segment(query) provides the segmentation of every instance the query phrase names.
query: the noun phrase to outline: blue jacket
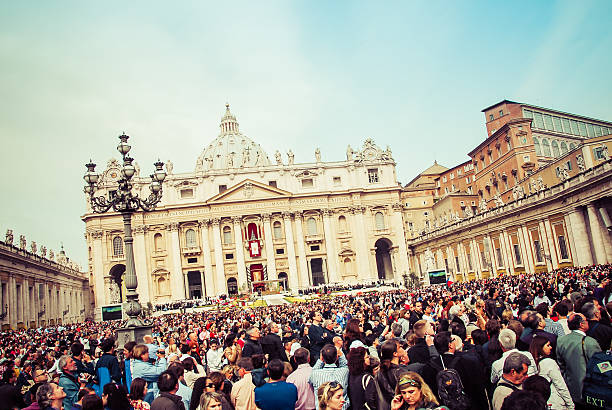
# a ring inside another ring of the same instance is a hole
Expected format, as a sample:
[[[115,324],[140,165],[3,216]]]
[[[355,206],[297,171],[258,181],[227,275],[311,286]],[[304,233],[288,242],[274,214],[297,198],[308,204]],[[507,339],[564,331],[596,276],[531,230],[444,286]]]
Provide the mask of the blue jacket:
[[[137,359],[134,360],[132,372],[132,380],[139,377],[144,379],[147,383],[148,392],[144,399],[150,404],[159,393],[157,382],[159,375],[166,370],[167,362],[165,358],[161,358],[154,364]]]
[[[59,386],[63,388],[63,390],[66,395],[63,401],[63,405],[64,409],[72,409],[73,405],[77,402],[77,398],[80,387],[79,383],[75,377],[67,373],[62,373],[59,379]]]
[[[115,383],[120,384],[122,379],[121,372],[117,358],[113,355],[108,353],[104,353],[98,360],[96,364],[95,370],[97,371],[99,367],[106,367],[109,371],[110,377]]]

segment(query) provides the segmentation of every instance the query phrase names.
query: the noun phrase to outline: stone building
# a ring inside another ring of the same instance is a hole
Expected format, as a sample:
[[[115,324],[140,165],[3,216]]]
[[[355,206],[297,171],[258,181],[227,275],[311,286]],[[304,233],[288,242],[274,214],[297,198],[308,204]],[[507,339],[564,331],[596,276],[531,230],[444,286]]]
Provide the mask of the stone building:
[[[609,154],[612,144],[612,123],[506,100],[483,110],[486,120],[487,138],[469,153],[470,160],[450,169],[444,167],[424,172],[414,180],[428,180],[423,190],[433,191],[431,207],[424,212],[416,212],[418,233],[408,237],[411,269],[421,274],[426,280],[426,272],[433,269],[446,269],[456,281],[497,275],[547,271],[561,267],[612,262],[612,249],[610,213],[612,206],[612,165]],[[414,186],[407,185],[401,198],[416,195]],[[404,214],[413,212],[407,205]]]
[[[166,162],[167,176],[163,186],[163,199],[153,212],[133,214],[134,248],[139,297],[143,304],[238,293],[264,287],[286,286],[295,290],[326,283],[352,283],[382,279],[393,280],[407,273],[408,262],[401,202],[402,188],[397,181],[394,161],[390,149],[381,149],[369,138],[357,150],[349,146],[338,161],[323,161],[321,151],[316,147],[311,162],[296,164],[292,150],[283,155],[277,150],[271,160],[261,146],[240,132],[238,123],[228,106],[220,124],[220,134],[198,155],[192,172],[175,174],[172,162]],[[125,267],[121,217],[118,213],[93,214],[88,203],[88,212],[81,218],[85,221],[89,260],[97,307],[123,300],[125,292],[122,277]],[[120,173],[120,163],[110,159],[103,174],[97,195],[113,195]],[[134,187],[144,196],[148,195],[147,179],[134,176]]]
[[[18,243],[15,239],[12,230],[8,230],[4,241],[0,241],[0,321],[3,330],[10,328],[34,327],[81,322],[87,318],[92,318],[89,282],[85,273],[81,272],[79,266],[72,262],[67,258],[63,249],[56,255],[53,251],[32,241],[28,250],[26,238],[21,234]]]

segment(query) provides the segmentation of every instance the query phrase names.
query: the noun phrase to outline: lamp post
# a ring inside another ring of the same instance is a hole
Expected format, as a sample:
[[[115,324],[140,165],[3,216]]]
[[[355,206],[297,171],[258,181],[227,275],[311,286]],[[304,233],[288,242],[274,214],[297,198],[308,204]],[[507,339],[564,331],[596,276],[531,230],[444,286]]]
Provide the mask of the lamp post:
[[[85,183],[84,192],[89,195],[92,210],[96,213],[105,213],[111,209],[122,214],[124,229],[124,237],[126,264],[125,275],[126,295],[125,312],[128,316],[126,327],[119,330],[118,338],[121,345],[128,341],[141,341],[143,335],[150,331],[151,326],[145,325],[139,317],[142,311],[136,290],[138,283],[135,268],[133,249],[133,241],[131,223],[132,214],[138,210],[147,211],[152,211],[162,198],[162,183],[167,175],[163,168],[164,163],[159,160],[154,163],[155,169],[151,175],[150,194],[145,200],[132,191],[133,185],[131,179],[135,174],[136,170],[133,164],[133,158],[128,155],[131,147],[128,143],[129,136],[123,134],[119,136],[120,142],[116,149],[122,154],[123,163],[117,191],[109,194],[108,198],[104,196],[95,196],[98,186],[99,175],[95,173],[95,164],[91,161],[86,165],[87,171],[84,176]]]

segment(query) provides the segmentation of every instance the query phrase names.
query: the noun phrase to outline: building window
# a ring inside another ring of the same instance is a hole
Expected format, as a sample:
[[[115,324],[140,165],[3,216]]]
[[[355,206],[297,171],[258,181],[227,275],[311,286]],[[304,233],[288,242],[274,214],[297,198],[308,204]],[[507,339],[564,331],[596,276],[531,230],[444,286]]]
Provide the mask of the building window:
[[[223,243],[227,245],[232,243],[232,234],[231,229],[229,226],[225,226],[223,229]]]
[[[316,221],[313,217],[309,217],[306,222],[308,235],[316,235],[317,233],[317,226]]]
[[[163,243],[163,239],[161,234],[160,233],[156,233],[154,236],[154,247],[156,252],[164,251],[163,250],[164,248]]]
[[[341,184],[341,177],[337,176],[334,176],[333,179],[333,184],[336,186],[340,186]]]
[[[121,237],[117,236],[113,238],[113,255],[116,257],[122,257],[124,253],[123,252],[123,241]]]
[[[445,176],[442,177],[442,182],[445,183],[447,182],[447,177]]]
[[[457,271],[461,271],[459,260],[459,257],[457,256],[455,256],[455,266],[457,270]]]
[[[494,115],[493,114],[489,114],[489,121],[493,121],[494,119]]]
[[[193,229],[189,229],[185,232],[185,236],[186,244],[187,248],[193,248],[197,246],[196,235],[195,231]]]
[[[561,257],[562,260],[568,260],[569,256],[567,248],[565,239],[563,235],[559,235],[558,237],[558,241]]]
[[[552,152],[554,157],[556,158],[560,156],[560,152],[558,142],[555,140],[553,140],[552,143]]]
[[[520,250],[520,248],[518,244],[513,244],[514,253],[515,255],[515,259],[516,265],[522,265],[522,260]]]
[[[313,179],[309,178],[305,179],[302,179],[301,182],[302,188],[307,188],[305,189],[312,188],[313,188],[314,184],[313,183]]]
[[[284,248],[277,248],[275,251],[275,252],[277,255],[281,255],[284,254]]]
[[[197,257],[192,257],[194,258],[188,258],[187,261],[189,264],[193,264],[197,263],[198,260]]]
[[[193,189],[182,189],[180,192],[181,199],[184,199],[193,198],[194,194]]]
[[[268,180],[268,185],[272,187],[275,187],[276,189],[277,185],[277,181],[273,180],[269,181]]]
[[[549,141],[546,138],[542,140],[542,148],[543,156],[550,157],[551,157],[551,150]]]
[[[597,147],[593,149],[595,159],[598,160],[604,160],[605,158],[604,152],[604,148],[602,147]]]
[[[225,259],[227,260],[231,260],[235,258],[234,257],[233,253],[226,253],[225,255]]]
[[[569,160],[566,162],[566,166],[569,172],[570,171],[572,170],[572,165],[571,160]]]
[[[533,139],[534,143],[535,152],[537,156],[541,156],[542,155],[540,143],[538,139],[534,137]]]
[[[345,216],[343,215],[341,215],[338,219],[339,227],[339,231],[342,232],[348,232],[347,221]]]
[[[385,229],[385,225],[384,216],[382,212],[376,212],[375,217],[375,222],[376,228],[377,230],[381,230]]]
[[[227,190],[227,185],[223,184],[221,185],[219,185],[218,188],[219,193],[221,193]]]
[[[379,182],[378,169],[374,168],[375,169],[368,169],[368,177],[369,183],[377,183]]]
[[[497,258],[497,263],[498,267],[504,267],[502,253],[501,255],[501,250],[499,247],[495,249],[496,254]]]
[[[542,248],[539,240],[535,240],[533,241],[535,253],[537,263],[542,263],[543,261],[543,259]]]
[[[277,221],[275,221],[273,225],[273,231],[274,239],[280,239],[283,237],[282,233],[282,229],[281,222]]]

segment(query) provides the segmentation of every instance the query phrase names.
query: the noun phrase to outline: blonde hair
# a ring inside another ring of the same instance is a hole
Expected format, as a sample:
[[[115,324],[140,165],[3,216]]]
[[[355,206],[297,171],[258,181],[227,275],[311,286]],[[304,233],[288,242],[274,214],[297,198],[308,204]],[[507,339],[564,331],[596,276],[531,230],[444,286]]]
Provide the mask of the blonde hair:
[[[427,405],[432,403],[438,405],[439,403],[432,391],[430,387],[426,384],[422,377],[418,373],[412,372],[407,372],[399,374],[398,381],[396,388],[395,393],[397,395],[401,394],[401,389],[408,387],[418,387],[421,393],[421,398],[420,403],[417,404],[417,408],[423,405]],[[408,383],[400,383],[404,378]],[[413,381],[417,383],[409,383],[409,381]],[[418,383],[419,386],[414,385]]]
[[[334,387],[331,386],[331,382],[324,382],[318,389],[317,394],[319,405],[319,410],[327,410],[327,404],[336,391],[342,390],[342,384],[335,382],[338,385]]]
[[[149,349],[148,348],[145,344],[139,344],[135,346],[134,347],[132,351],[132,356],[137,359],[142,360],[142,356],[147,353]]]
[[[221,394],[220,394],[216,392],[205,392],[201,395],[200,402],[200,409],[202,410],[206,410],[209,404],[214,400],[219,403],[223,404],[222,398]]]

